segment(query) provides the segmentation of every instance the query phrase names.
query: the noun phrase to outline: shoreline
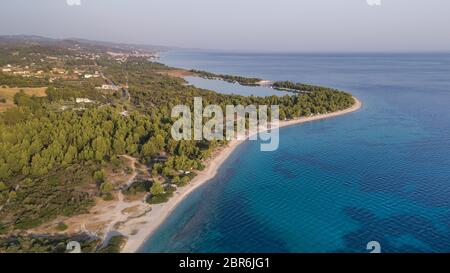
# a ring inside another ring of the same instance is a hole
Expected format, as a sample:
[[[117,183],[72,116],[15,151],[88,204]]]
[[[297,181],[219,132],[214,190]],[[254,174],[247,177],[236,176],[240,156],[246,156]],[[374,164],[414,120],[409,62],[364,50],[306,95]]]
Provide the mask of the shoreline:
[[[128,221],[126,225],[118,230],[121,233],[129,238],[121,251],[123,253],[130,253],[137,252],[142,246],[154,233],[158,228],[166,219],[177,206],[182,201],[191,193],[198,188],[211,180],[215,177],[223,163],[224,163],[240,144],[244,143],[247,139],[242,140],[231,140],[228,145],[221,149],[207,162],[204,170],[197,173],[197,176],[186,186],[177,190],[169,201],[165,203],[152,206],[152,210],[145,215],[141,217]],[[279,121],[279,128],[330,118],[357,111],[362,107],[362,103],[354,96],[355,104],[349,108],[331,113],[317,115],[309,117],[303,117],[287,121]]]

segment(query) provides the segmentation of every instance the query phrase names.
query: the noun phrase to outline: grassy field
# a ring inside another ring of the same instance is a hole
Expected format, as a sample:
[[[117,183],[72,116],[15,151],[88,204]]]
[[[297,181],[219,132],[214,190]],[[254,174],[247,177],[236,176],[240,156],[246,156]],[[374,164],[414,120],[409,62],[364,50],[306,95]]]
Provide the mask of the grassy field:
[[[46,96],[46,87],[34,88],[18,88],[0,87],[0,100],[5,99],[6,99],[6,103],[4,103],[0,101],[0,112],[2,112],[8,109],[15,107],[13,100],[14,95],[20,91],[21,90],[23,90],[27,95],[32,96],[34,95],[40,97]]]

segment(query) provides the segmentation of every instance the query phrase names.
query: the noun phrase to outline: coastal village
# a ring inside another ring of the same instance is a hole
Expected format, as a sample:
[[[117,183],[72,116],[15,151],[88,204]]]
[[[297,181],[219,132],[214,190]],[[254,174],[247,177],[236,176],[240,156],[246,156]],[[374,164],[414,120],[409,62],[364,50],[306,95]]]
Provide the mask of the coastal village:
[[[40,53],[32,53],[22,59],[25,61],[32,56],[31,63],[26,65],[17,65],[7,64],[1,67],[1,72],[6,74],[20,76],[27,78],[32,77],[48,80],[49,84],[59,79],[66,80],[75,80],[88,79],[105,78],[97,69],[96,61],[100,60],[101,55],[97,54],[80,52],[80,53],[74,55],[52,56],[45,56]],[[137,51],[127,53],[119,52],[107,52],[107,55],[111,56],[117,63],[124,63],[129,58],[135,57],[146,58],[150,61],[155,61],[159,59],[159,55],[155,53],[142,53]],[[106,90],[110,89],[112,90],[121,88],[111,85],[103,85],[98,88]],[[76,52],[81,50],[76,44],[75,47],[68,49]],[[68,66],[64,64],[69,61],[74,63],[81,62],[78,64]],[[13,53],[13,55],[20,57],[18,51],[17,53]]]
[[[96,89],[107,94],[120,92],[123,97],[128,96],[128,84],[118,84],[104,76],[97,62],[103,58],[107,57],[119,64],[126,62],[130,58],[145,58],[151,61],[155,61],[159,60],[159,56],[157,52],[148,53],[141,50],[123,51],[107,51],[103,53],[94,53],[87,51],[78,44],[75,44],[67,49],[74,54],[66,55],[48,55],[38,52],[28,54],[22,58],[26,65],[14,64],[6,64],[1,67],[0,70],[4,75],[19,76],[25,78],[31,78],[42,79],[50,84],[59,81],[84,81],[94,84]],[[59,110],[65,111],[71,109],[80,110],[84,110],[86,107],[77,107],[69,103],[67,103],[59,106]],[[88,98],[80,97],[74,100],[75,104],[88,104],[99,103],[94,100]],[[8,105],[0,106],[0,110],[9,108],[13,106],[11,98]],[[13,52],[12,55],[16,57],[20,57],[20,52]],[[21,90],[28,92],[27,88],[23,88],[17,91]],[[6,84],[2,89],[7,89]],[[3,98],[6,104],[7,98]],[[37,94],[43,96],[42,92]],[[31,95],[37,95],[32,92]],[[122,113],[126,114],[127,110]],[[0,100],[2,98],[0,93]],[[14,93],[15,91],[9,90]]]

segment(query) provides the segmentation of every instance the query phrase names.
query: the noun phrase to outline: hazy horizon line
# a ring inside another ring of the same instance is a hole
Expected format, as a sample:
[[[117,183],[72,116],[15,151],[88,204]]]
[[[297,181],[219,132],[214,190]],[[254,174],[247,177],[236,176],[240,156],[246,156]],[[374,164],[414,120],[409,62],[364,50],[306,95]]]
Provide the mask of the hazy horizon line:
[[[319,50],[315,51],[309,50],[301,50],[297,51],[289,50],[265,50],[257,49],[253,50],[249,49],[231,49],[188,47],[184,47],[173,45],[155,44],[151,44],[108,40],[98,40],[94,38],[78,37],[72,37],[68,36],[64,37],[59,37],[36,34],[27,34],[21,33],[19,34],[0,34],[0,37],[35,37],[47,39],[63,41],[64,40],[81,40],[104,43],[109,43],[119,45],[123,45],[155,47],[167,48],[167,50],[184,50],[199,51],[222,52],[238,53],[259,54],[332,54],[403,54],[412,54],[416,53],[421,54],[441,54],[450,53],[450,49],[430,50],[410,50],[406,49],[400,50],[396,49],[388,50],[367,50],[363,49],[355,50]]]

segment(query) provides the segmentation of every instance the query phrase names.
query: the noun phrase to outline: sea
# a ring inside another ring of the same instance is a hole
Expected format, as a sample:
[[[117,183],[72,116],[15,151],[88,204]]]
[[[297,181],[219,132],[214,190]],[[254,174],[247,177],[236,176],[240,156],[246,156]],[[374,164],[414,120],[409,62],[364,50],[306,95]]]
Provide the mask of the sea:
[[[351,93],[363,102],[363,108],[350,114],[280,129],[280,145],[278,151],[262,152],[258,141],[244,142],[225,162],[217,176],[189,195],[142,246],[138,252],[215,253],[233,252],[246,253],[333,253],[337,252],[368,253],[368,242],[378,242],[381,252],[450,252],[450,53],[319,53],[310,54],[288,53],[251,53],[196,50],[173,50],[162,54],[161,62],[171,66],[227,74],[262,78],[268,80],[286,80],[337,88]],[[267,96],[280,92],[267,88],[243,87],[236,84],[193,78],[187,78],[192,85],[225,93]]]

